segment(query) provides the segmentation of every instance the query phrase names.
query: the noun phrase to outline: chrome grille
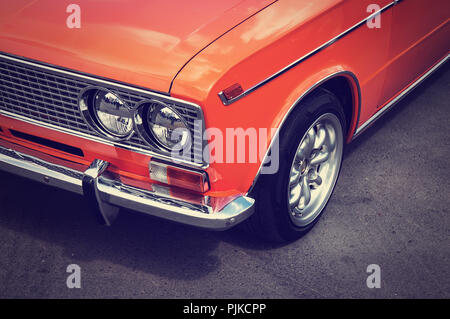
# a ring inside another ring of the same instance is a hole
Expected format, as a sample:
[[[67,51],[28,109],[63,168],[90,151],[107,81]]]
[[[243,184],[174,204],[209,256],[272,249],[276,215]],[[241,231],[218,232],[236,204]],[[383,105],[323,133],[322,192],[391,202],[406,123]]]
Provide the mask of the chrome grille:
[[[42,123],[46,123],[59,128],[82,133],[86,135],[98,138],[104,138],[86,124],[78,108],[78,96],[83,89],[92,86],[98,86],[105,87],[117,94],[131,107],[146,99],[157,99],[169,105],[178,111],[185,119],[190,129],[192,134],[202,134],[202,132],[194,132],[194,120],[203,120],[203,116],[200,108],[192,104],[173,99],[164,95],[137,89],[105,80],[83,75],[79,75],[73,72],[61,70],[32,62],[22,60],[12,57],[0,55],[0,112],[4,111],[25,117]],[[130,148],[134,150],[150,151],[167,155],[155,146],[150,146],[135,133],[129,140],[113,144],[120,147]],[[194,140],[191,157],[194,158],[194,154],[198,154],[198,158],[202,158],[203,143],[200,136]]]

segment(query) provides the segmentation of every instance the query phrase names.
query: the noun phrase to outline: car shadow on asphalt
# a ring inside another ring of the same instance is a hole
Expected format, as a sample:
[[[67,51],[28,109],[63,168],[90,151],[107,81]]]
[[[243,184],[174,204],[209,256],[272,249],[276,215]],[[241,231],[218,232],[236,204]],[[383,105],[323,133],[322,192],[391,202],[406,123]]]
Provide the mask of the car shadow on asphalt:
[[[220,257],[213,253],[221,242],[228,242],[234,246],[242,246],[255,249],[270,249],[278,246],[263,242],[238,228],[223,232],[208,231],[163,220],[135,212],[123,210],[111,228],[98,224],[87,202],[82,196],[74,194],[0,171],[0,229],[5,228],[14,232],[16,237],[32,238],[32,245],[40,241],[48,243],[49,251],[55,250],[54,246],[63,248],[63,256],[75,263],[103,260],[129,268],[166,277],[187,280],[195,280],[217,270],[220,266]],[[37,258],[32,252],[27,250],[23,252]]]
[[[4,173],[0,173],[0,227],[9,229],[44,242],[62,247],[64,255],[77,263],[96,260],[104,260],[133,269],[153,273],[170,278],[197,279],[216,269],[219,265],[218,258],[212,254],[217,244],[217,239],[207,232],[153,218],[136,213],[124,211],[111,227],[102,226],[97,223],[86,201],[80,196]]]

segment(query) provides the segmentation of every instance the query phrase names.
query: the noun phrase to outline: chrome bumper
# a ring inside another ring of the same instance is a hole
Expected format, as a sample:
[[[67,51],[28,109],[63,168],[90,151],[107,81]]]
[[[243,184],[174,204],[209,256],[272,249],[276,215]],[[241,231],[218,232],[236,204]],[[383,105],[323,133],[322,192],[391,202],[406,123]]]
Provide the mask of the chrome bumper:
[[[44,160],[0,146],[0,169],[21,176],[85,196],[92,204],[104,224],[110,225],[121,207],[185,224],[213,230],[223,230],[233,227],[250,216],[254,210],[254,199],[243,196],[235,198],[219,211],[215,212],[207,203],[197,203],[174,197],[157,190],[151,191],[123,184],[120,180],[108,173],[106,169],[109,163],[101,160],[94,160],[86,170],[82,171],[62,165],[54,164]]]

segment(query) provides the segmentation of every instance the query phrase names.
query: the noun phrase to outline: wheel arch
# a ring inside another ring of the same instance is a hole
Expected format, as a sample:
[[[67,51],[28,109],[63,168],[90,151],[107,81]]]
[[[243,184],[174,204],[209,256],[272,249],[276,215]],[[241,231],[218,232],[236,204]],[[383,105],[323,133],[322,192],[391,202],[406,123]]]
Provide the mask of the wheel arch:
[[[359,119],[361,108],[361,91],[358,79],[356,75],[353,72],[344,70],[346,71],[338,71],[321,78],[321,79],[307,89],[303,91],[283,116],[281,121],[261,163],[258,171],[247,194],[251,193],[258,180],[262,168],[267,158],[273,143],[275,139],[277,139],[282,128],[296,108],[300,105],[303,100],[318,89],[323,87],[336,95],[342,103],[347,122],[346,142],[349,143],[352,139],[356,130]]]
[[[358,80],[352,72],[344,71],[345,72],[340,72],[330,77],[325,79],[316,87],[304,97],[312,93],[319,88],[324,88],[336,95],[341,102],[347,122],[346,131],[346,137],[345,139],[348,144],[351,140],[356,130],[359,119],[361,104],[361,92]],[[299,100],[295,107],[297,107],[300,102]]]

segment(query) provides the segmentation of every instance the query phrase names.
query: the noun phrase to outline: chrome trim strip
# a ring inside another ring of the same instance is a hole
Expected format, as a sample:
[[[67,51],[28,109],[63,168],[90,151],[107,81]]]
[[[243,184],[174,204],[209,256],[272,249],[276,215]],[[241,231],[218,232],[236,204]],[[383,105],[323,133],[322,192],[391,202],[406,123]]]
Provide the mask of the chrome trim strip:
[[[43,183],[72,192],[83,195],[82,184],[83,173],[66,167],[54,164],[49,164],[35,157],[31,156],[0,146],[0,170],[28,178],[35,181]]]
[[[235,199],[218,212],[209,214],[192,209],[188,203],[176,202],[165,199],[162,197],[155,197],[147,191],[133,189],[133,192],[127,193],[125,189],[116,187],[115,185],[100,177],[98,186],[100,194],[103,194],[103,199],[107,199],[109,203],[122,207],[126,207],[144,213],[169,220],[206,229],[215,230],[225,230],[230,228],[245,220],[253,214],[254,210],[254,199],[244,196],[240,196]]]
[[[249,190],[247,193],[247,195],[251,193],[259,177],[263,166],[267,159],[269,151],[272,147],[275,140],[279,138],[280,131],[285,122],[294,109],[300,102],[304,98],[315,89],[321,85],[325,82],[335,77],[342,75],[350,76],[356,84],[358,90],[357,95],[358,93],[357,117],[357,121],[359,121],[359,117],[361,106],[361,91],[358,79],[357,79],[356,75],[351,72],[347,71],[341,71],[331,74],[317,82],[307,90],[293,103],[289,109],[285,114],[278,127],[277,130],[270,143],[263,160],[262,161],[257,173]]]
[[[446,62],[450,58],[450,54],[449,54],[439,62],[422,76],[417,80],[411,84],[406,88],[399,94],[390,102],[383,107],[357,129],[352,139],[352,140],[356,138],[372,124],[406,96],[415,88]]]
[[[25,58],[17,58],[10,55],[0,52],[0,57],[9,60],[19,63],[26,64],[38,68],[47,70],[53,72],[83,79],[114,87],[132,91],[150,96],[163,101],[168,100],[176,104],[187,105],[191,106],[197,110],[201,115],[203,127],[204,127],[204,116],[202,108],[197,104],[172,97],[151,91],[138,88],[102,79],[97,78],[93,76],[85,75],[51,66],[44,63],[32,62]],[[174,160],[169,156],[152,151],[146,150],[112,141],[100,136],[96,137],[84,133],[69,129],[60,127],[55,125],[28,118],[24,116],[13,113],[0,109],[0,114],[13,119],[24,121],[30,124],[36,125],[90,140],[95,142],[99,142],[111,146],[118,147],[139,153],[145,155],[173,162]],[[191,167],[205,169],[209,167],[209,165],[205,160],[201,163],[176,159],[176,162]]]
[[[242,94],[233,99],[229,100],[225,97],[225,95],[223,91],[222,91],[218,93],[218,95],[220,99],[225,106],[227,106],[234,102],[235,100],[235,99],[244,97],[243,95],[242,97],[240,96],[246,92],[240,93]]]
[[[218,95],[223,104],[227,106],[233,103],[250,94],[271,81],[280,76],[291,69],[325,49],[333,44],[353,31],[357,29],[366,23],[371,19],[387,10],[392,7],[397,3],[394,1],[366,18],[345,31],[314,50],[295,61],[290,64],[279,71],[268,77],[262,81],[248,89],[235,98],[228,100],[224,95],[223,91],[219,92]]]
[[[150,191],[126,185],[106,173],[101,174],[108,162],[96,160],[84,173],[64,166],[54,164],[44,160],[0,146],[0,169],[27,178],[46,184],[58,187],[82,195],[86,195],[83,190],[83,179],[88,176],[96,181],[93,185],[97,202],[103,213],[109,214],[118,207],[122,207],[181,223],[212,230],[223,230],[233,227],[247,218],[254,212],[254,199],[244,196],[239,196],[230,200],[229,204],[217,212],[213,212],[213,208],[205,204],[196,204],[155,191]]]

